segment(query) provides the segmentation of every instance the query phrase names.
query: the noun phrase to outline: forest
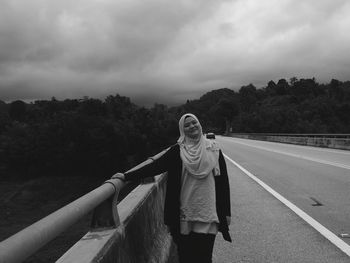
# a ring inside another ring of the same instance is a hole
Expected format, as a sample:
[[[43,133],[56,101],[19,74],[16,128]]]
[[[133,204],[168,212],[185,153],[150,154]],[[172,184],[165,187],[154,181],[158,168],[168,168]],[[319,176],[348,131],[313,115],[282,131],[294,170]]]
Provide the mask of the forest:
[[[178,118],[187,111],[196,114],[202,123],[204,132],[226,133],[230,132],[241,133],[350,133],[350,81],[343,82],[333,79],[327,84],[320,84],[314,79],[298,79],[294,77],[289,80],[281,79],[276,83],[270,80],[265,87],[257,88],[252,84],[242,87],[237,91],[227,88],[213,90],[194,100],[188,100],[182,105],[171,107],[161,104],[155,104],[150,109],[133,104],[130,98],[119,95],[110,95],[103,100],[85,97],[81,99],[49,100],[39,100],[29,103],[19,100],[8,102],[0,101],[0,180],[9,180],[13,178],[29,179],[46,176],[62,176],[82,175],[92,177],[108,178],[117,171],[125,171],[150,156],[175,143],[178,136]]]

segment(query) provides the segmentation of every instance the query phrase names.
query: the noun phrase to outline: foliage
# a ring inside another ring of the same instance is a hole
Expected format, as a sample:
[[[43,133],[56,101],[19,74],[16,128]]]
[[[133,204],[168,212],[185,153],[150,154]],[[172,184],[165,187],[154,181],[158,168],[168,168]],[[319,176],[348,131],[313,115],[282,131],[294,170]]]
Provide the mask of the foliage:
[[[307,79],[298,79],[294,77],[289,80],[281,79],[276,83],[270,80],[265,88],[258,89],[253,85],[242,86],[239,90],[238,93],[226,88],[212,91],[204,95],[198,100],[189,101],[184,105],[178,107],[199,115],[207,130],[222,133],[228,132],[229,128],[234,132],[267,133],[350,133],[350,81],[342,82],[334,79],[328,84],[320,84],[316,82],[315,78]]]
[[[28,104],[19,100],[8,104],[0,102],[0,170],[1,174],[0,179],[18,178],[27,179],[44,176],[65,176],[82,175],[92,177],[108,178],[117,171],[124,171],[144,160],[150,155],[158,152],[168,146],[176,140],[177,132],[177,122],[166,106],[162,105],[156,105],[150,109],[141,108],[131,103],[129,98],[117,95],[107,97],[105,101],[86,98],[79,100],[69,100],[59,101],[54,98],[49,101],[37,101]]]
[[[178,120],[182,114],[190,112],[198,116],[205,132],[226,133],[230,131],[236,132],[295,133],[350,133],[350,81],[342,82],[334,79],[328,84],[318,84],[315,79],[298,79],[294,77],[289,80],[281,79],[276,83],[272,81],[268,82],[266,87],[258,89],[252,84],[241,87],[238,92],[227,88],[210,91],[198,99],[190,101],[177,107],[168,108],[166,105],[156,104],[151,108],[140,107],[132,103],[129,98],[118,95],[108,96],[104,101],[91,98],[58,100],[54,98],[47,101],[43,100],[27,103],[18,100],[10,103],[0,102],[0,179],[9,178],[29,178],[45,176],[68,176],[79,175],[106,178],[117,171],[125,171],[150,156],[175,143],[178,136]]]

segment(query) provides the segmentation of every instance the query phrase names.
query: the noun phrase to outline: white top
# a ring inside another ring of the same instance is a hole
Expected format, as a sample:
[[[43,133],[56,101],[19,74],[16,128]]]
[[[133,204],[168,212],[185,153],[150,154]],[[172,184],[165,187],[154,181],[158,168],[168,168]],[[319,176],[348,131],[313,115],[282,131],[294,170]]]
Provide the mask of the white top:
[[[217,234],[219,220],[216,211],[216,203],[215,186],[214,173],[219,176],[219,169],[214,169],[208,176],[199,179],[193,176],[183,167],[182,184],[180,198],[180,230],[181,234],[188,234],[192,231],[198,233],[204,233]]]

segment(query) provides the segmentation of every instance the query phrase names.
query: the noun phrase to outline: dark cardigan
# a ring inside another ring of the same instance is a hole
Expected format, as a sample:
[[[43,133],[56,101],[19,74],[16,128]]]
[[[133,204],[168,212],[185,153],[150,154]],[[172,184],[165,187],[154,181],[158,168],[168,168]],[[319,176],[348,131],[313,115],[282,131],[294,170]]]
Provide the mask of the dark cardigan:
[[[125,181],[137,181],[144,178],[154,176],[166,172],[168,173],[167,184],[164,208],[164,223],[168,226],[172,236],[176,239],[180,232],[180,197],[181,187],[182,165],[182,161],[180,155],[180,148],[178,144],[175,144],[163,155],[158,159],[155,160],[151,163],[134,171],[125,173]],[[219,158],[220,176],[215,176],[216,207],[219,220],[219,230],[222,234],[224,239],[231,242],[231,240],[227,223],[226,216],[231,216],[230,195],[230,191],[226,165],[224,157],[220,149]]]

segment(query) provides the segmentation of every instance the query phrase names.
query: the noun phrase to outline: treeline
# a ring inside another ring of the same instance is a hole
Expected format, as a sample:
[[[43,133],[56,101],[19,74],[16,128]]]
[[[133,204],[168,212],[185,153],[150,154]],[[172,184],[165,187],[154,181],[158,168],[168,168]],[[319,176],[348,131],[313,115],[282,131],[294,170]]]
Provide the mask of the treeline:
[[[350,133],[350,83],[333,80],[328,84],[318,84],[315,79],[301,79],[293,78],[288,81],[283,78],[276,83],[271,80],[266,87],[258,88],[251,84],[242,87],[237,91],[226,88],[208,92],[197,100],[188,101],[181,106],[170,108],[161,104],[156,104],[150,109],[138,106],[132,103],[129,98],[118,95],[108,97],[104,100],[89,98],[77,99],[38,101],[28,103],[18,100],[10,103],[0,102],[0,179],[7,177],[30,178],[49,175],[64,176],[77,175],[96,176],[107,178],[115,172],[130,168],[147,157],[158,152],[175,142],[178,136],[178,119],[185,112],[195,113],[200,119],[205,132],[212,131],[217,133],[232,132],[310,133]]]
[[[139,107],[132,103],[129,98],[117,95],[108,97],[103,101],[91,98],[77,99],[70,99],[59,101],[53,98],[49,101],[36,101],[29,104],[19,100],[7,104],[1,101],[0,106],[0,179],[7,177],[30,178],[42,176],[69,176],[73,175],[96,176],[107,178],[117,171],[123,171],[142,161],[147,157],[158,152],[173,143],[178,135],[177,117],[164,105],[156,104],[150,109]]]
[[[201,116],[212,130],[218,132],[253,133],[350,133],[350,81],[343,82],[333,79],[329,84],[318,84],[314,78],[310,79],[298,79],[294,77],[289,80],[281,79],[276,83],[271,80],[266,87],[257,89],[254,85],[250,84],[246,86],[241,87],[238,92],[228,89],[221,89],[209,92],[203,96],[198,100],[188,101],[183,107]]]

